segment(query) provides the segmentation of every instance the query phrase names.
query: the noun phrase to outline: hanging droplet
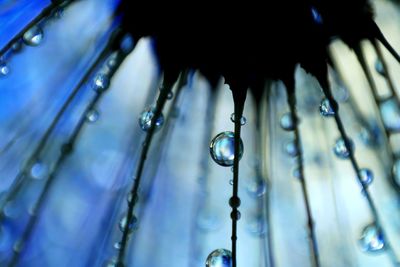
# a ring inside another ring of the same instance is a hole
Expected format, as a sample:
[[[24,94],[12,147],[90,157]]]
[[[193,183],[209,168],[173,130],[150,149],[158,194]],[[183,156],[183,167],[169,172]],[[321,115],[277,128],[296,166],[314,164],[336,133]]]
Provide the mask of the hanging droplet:
[[[392,170],[393,178],[394,182],[398,185],[400,186],[400,159],[398,158],[394,161]]]
[[[248,192],[250,196],[257,197],[263,196],[266,191],[266,185],[265,181],[261,178],[254,178],[256,179],[252,179],[247,185],[247,192]]]
[[[139,119],[139,124],[140,128],[144,131],[148,131],[151,127],[152,124],[154,120],[155,111],[155,107],[151,107],[151,106],[147,108],[140,114]],[[163,125],[164,121],[164,117],[162,113],[161,113],[159,118],[155,121],[155,129],[158,130]]]
[[[19,41],[14,42],[11,48],[13,52],[20,52],[22,48],[22,41],[18,40]]]
[[[174,95],[172,91],[170,91],[169,93],[168,91],[167,98],[169,100],[171,100],[172,99]]]
[[[0,77],[3,76],[7,76],[9,74],[10,70],[8,66],[5,62],[1,62],[0,65]]]
[[[117,250],[120,250],[122,246],[121,242],[117,242],[114,244],[114,248]]]
[[[400,108],[397,102],[394,98],[390,98],[382,103],[380,106],[380,110],[382,118],[385,128],[391,131],[400,131]]]
[[[127,225],[129,234],[130,233],[136,229],[138,228],[138,221],[135,215],[132,215],[132,217],[128,226]],[[119,228],[121,232],[123,232],[126,226],[128,218],[127,219],[127,215],[123,216],[119,223]]]
[[[299,153],[298,149],[294,141],[289,141],[291,142],[286,143],[285,147],[285,151],[289,156],[294,157],[298,155]]]
[[[218,164],[225,167],[229,166],[233,166],[234,162],[235,153],[234,148],[234,133],[230,131],[226,131],[220,133],[213,138],[210,144],[210,153],[213,160]],[[242,158],[244,150],[242,141],[240,138],[239,147],[239,160]]]
[[[233,179],[230,179],[229,184],[231,185],[235,184],[234,183]]]
[[[293,123],[293,118],[291,113],[286,113],[281,117],[280,124],[282,129],[286,131],[293,131],[295,128],[294,121]]]
[[[359,243],[361,247],[364,252],[378,252],[384,249],[385,246],[385,242],[384,237],[382,231],[378,228],[376,224],[372,224],[368,225],[363,229],[361,239],[360,237]]]
[[[44,36],[43,31],[38,25],[34,26],[30,29],[24,33],[23,38],[24,43],[29,46],[36,46],[40,45],[42,41]]]
[[[86,115],[86,118],[88,122],[92,123],[96,122],[99,118],[100,115],[98,111],[94,109],[92,109],[88,111]]]
[[[346,146],[345,142],[343,138],[338,138],[336,141],[334,148],[335,149],[333,149],[336,156],[341,159],[347,159],[350,155],[350,151]],[[354,151],[354,144],[352,140],[350,138],[349,141],[351,148],[350,146],[351,151]]]
[[[366,168],[362,168],[359,173],[361,180],[362,183],[367,186],[371,184],[374,178],[373,174],[371,170]]]
[[[240,119],[240,123],[242,126],[246,124],[247,120],[243,115]],[[235,123],[236,119],[235,117],[235,113],[232,113],[230,118],[233,123]]]
[[[47,170],[48,172],[47,166],[43,163],[39,161],[38,161],[34,164],[33,164],[30,170],[30,174],[31,178],[36,179],[44,179],[47,174]]]
[[[125,35],[122,39],[120,43],[120,48],[123,53],[127,54],[131,52],[134,48],[134,40],[131,34],[127,33],[129,34],[125,34]]]
[[[387,75],[386,74],[385,69],[384,69],[382,61],[378,58],[375,61],[374,67],[375,67],[376,72],[383,76]]]
[[[98,73],[100,74],[97,74],[93,81],[92,88],[96,91],[101,92],[99,91],[103,91],[109,88],[110,83],[110,79],[109,79],[108,75],[107,75],[103,73]]]
[[[231,251],[224,249],[217,249],[210,253],[206,261],[206,267],[231,267],[232,265],[232,255]]]
[[[321,115],[325,117],[330,117],[335,115],[335,113],[330,104],[330,101],[326,98],[324,98],[321,102],[319,109]]]

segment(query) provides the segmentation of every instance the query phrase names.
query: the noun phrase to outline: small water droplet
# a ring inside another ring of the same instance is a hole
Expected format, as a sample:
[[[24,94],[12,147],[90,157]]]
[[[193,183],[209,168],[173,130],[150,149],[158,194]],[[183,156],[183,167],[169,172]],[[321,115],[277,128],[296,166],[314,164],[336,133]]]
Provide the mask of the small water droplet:
[[[7,76],[9,74],[10,70],[10,69],[6,63],[5,62],[1,62],[0,65],[0,76]]]
[[[250,181],[247,186],[247,192],[248,192],[250,196],[257,197],[259,197],[265,194],[266,190],[266,185],[265,181],[261,178],[255,178]]]
[[[301,175],[300,170],[297,166],[292,172],[293,177],[299,179],[301,178]]]
[[[335,113],[330,104],[330,101],[326,98],[325,98],[321,101],[319,109],[321,115],[325,117],[331,117],[335,115]]]
[[[135,215],[132,215],[132,217],[128,226],[127,225],[129,234],[130,233],[138,228],[138,221]],[[123,216],[119,223],[119,228],[121,232],[123,232],[126,226],[128,218],[127,219],[127,215]]]
[[[234,152],[234,133],[229,131],[225,131],[220,133],[213,138],[210,144],[210,153],[213,160],[218,164],[225,167],[229,166],[233,166],[234,162],[235,153]],[[244,150],[242,141],[240,138],[239,147],[239,160],[242,158]]]
[[[400,159],[396,159],[393,165],[392,171],[393,177],[394,182],[399,186],[400,186]]]
[[[363,229],[361,239],[360,237],[359,243],[361,247],[361,249],[365,252],[378,252],[384,249],[385,245],[385,242],[384,237],[382,231],[378,228],[376,224],[369,224]]]
[[[93,123],[97,121],[98,120],[100,115],[98,111],[94,109],[90,110],[89,110],[86,115],[86,118],[88,122]]]
[[[30,177],[34,179],[43,179],[47,175],[48,169],[46,165],[40,161],[37,161],[37,162],[33,164],[30,170]]]
[[[120,250],[122,245],[121,242],[117,242],[114,244],[114,248],[117,250]]]
[[[167,98],[169,100],[171,100],[172,99],[174,95],[172,91],[170,91],[169,93],[168,91]]]
[[[134,40],[131,34],[127,33],[122,39],[120,43],[120,48],[123,53],[127,54],[131,52],[134,48]]]
[[[139,124],[140,128],[144,131],[148,131],[152,125],[152,124],[154,120],[155,111],[155,107],[150,106],[150,107],[147,108],[140,114],[139,119]],[[155,129],[158,130],[163,125],[164,121],[164,117],[162,113],[161,113],[159,118],[155,121]]]
[[[210,253],[206,260],[206,267],[231,267],[232,265],[232,255],[231,251],[224,249],[217,249]]]
[[[361,169],[359,174],[361,179],[362,183],[367,186],[371,184],[374,178],[373,172],[370,169],[364,168],[362,169]]]
[[[394,98],[391,98],[381,103],[380,108],[380,110],[382,118],[385,128],[391,131],[400,131],[400,108],[397,102]]]
[[[16,52],[20,52],[22,48],[22,41],[18,40],[19,41],[14,42],[11,48],[12,50],[12,51]]]
[[[231,185],[235,184],[234,183],[233,179],[230,179],[229,184]]]
[[[289,141],[291,142],[286,143],[285,147],[285,151],[288,155],[292,157],[296,157],[299,153],[298,149],[294,141]]]
[[[26,45],[31,46],[36,46],[40,45],[42,41],[44,36],[43,31],[38,25],[34,26],[30,29],[25,32],[23,36],[23,40]]]
[[[343,138],[338,138],[333,149],[334,152],[337,157],[341,159],[345,159],[349,158],[350,154],[350,151],[354,151],[354,144],[352,140],[350,139],[349,138],[350,148],[352,150],[350,150],[346,147],[345,142]]]
[[[382,61],[378,58],[375,61],[374,67],[375,67],[376,72],[383,76],[387,75],[386,74],[385,69],[384,69]]]
[[[109,88],[110,83],[110,79],[109,79],[108,75],[107,75],[103,73],[100,73],[96,75],[93,81],[92,88],[96,91],[100,92],[105,90]]]
[[[247,120],[243,115],[240,119],[240,123],[242,126],[246,124]],[[235,113],[232,113],[230,119],[234,124],[236,122]]]
[[[295,128],[294,121],[293,123],[293,118],[291,113],[286,113],[281,117],[280,121],[280,125],[283,130],[288,131],[293,131]]]

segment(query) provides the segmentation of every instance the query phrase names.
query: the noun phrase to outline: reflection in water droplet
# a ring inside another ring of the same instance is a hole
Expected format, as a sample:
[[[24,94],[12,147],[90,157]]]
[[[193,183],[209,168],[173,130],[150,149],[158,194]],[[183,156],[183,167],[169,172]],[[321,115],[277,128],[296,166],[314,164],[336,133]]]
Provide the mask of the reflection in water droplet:
[[[366,168],[362,168],[364,169],[360,169],[360,177],[363,184],[367,186],[371,184],[374,178],[372,171]]]
[[[336,156],[341,159],[347,159],[350,155],[350,151],[346,146],[343,138],[338,138],[336,141],[334,148],[335,149],[333,149]],[[353,141],[349,139],[349,142],[351,147],[351,151],[354,151],[354,145]]]
[[[335,113],[330,104],[330,101],[326,98],[322,100],[319,108],[320,114],[325,117],[330,117],[335,115]]]
[[[292,115],[291,113],[287,113],[283,115],[280,120],[280,125],[283,130],[288,131],[293,131],[295,127],[293,120]]]
[[[30,172],[30,174],[31,178],[36,179],[43,179],[47,174],[47,166],[43,163],[39,161],[36,162],[36,163],[32,165]]]
[[[225,167],[229,166],[233,166],[234,162],[234,133],[229,131],[225,131],[220,133],[213,138],[210,144],[210,153],[213,160],[218,164]],[[244,149],[242,140],[240,138],[239,147],[239,160],[242,158]]]
[[[247,120],[243,115],[240,119],[240,123],[242,126],[246,124]],[[236,120],[235,115],[236,114],[232,113],[230,118],[233,123],[235,123]]]
[[[44,36],[43,31],[39,26],[33,26],[33,27],[24,33],[23,38],[24,43],[29,46],[36,46],[40,45],[42,41]]]
[[[383,234],[381,230],[374,224],[369,224],[371,225],[368,225],[363,229],[361,239],[360,237],[359,243],[361,247],[364,252],[378,252],[383,250],[385,246],[385,242]]]
[[[379,58],[378,57],[375,61],[374,67],[375,67],[376,72],[383,76],[387,75],[386,74],[385,70],[384,69],[383,64]]]
[[[101,92],[99,91],[103,91],[109,88],[110,83],[110,79],[109,79],[108,75],[107,75],[103,73],[98,73],[100,74],[97,74],[93,81],[92,88],[96,91]]]
[[[129,234],[130,233],[138,228],[138,221],[135,215],[133,215],[128,226],[127,225]],[[121,232],[123,232],[126,226],[127,222],[127,215],[126,215],[124,216],[123,216],[119,223],[119,228]]]
[[[206,267],[231,267],[232,265],[232,254],[229,250],[223,249],[216,249],[218,250],[214,250],[212,253],[211,252],[207,258],[206,263]]]
[[[380,110],[382,118],[385,128],[391,131],[400,131],[400,110],[399,106],[394,98],[390,98],[382,103],[380,106]]]
[[[86,115],[86,118],[88,122],[93,123],[97,121],[98,120],[100,115],[98,111],[94,109],[90,110],[89,110]]]
[[[148,131],[150,128],[154,120],[155,110],[155,108],[153,107],[148,107],[140,114],[138,122],[140,127],[143,131]],[[160,129],[164,122],[164,117],[162,113],[159,118],[155,121],[155,130]]]
[[[10,70],[8,66],[5,62],[1,62],[0,65],[0,77],[3,76],[5,76],[9,74]]]

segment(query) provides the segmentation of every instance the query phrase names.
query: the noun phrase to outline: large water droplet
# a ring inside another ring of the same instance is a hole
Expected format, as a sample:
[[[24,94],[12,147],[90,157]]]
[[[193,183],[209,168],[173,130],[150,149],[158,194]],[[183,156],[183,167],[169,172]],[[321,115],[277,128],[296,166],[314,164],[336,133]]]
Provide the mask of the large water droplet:
[[[242,126],[246,124],[247,120],[243,115],[240,119],[240,123]],[[235,123],[236,120],[235,113],[232,113],[230,118],[233,123]]]
[[[43,163],[39,161],[37,161],[37,162],[33,164],[30,170],[30,176],[34,179],[42,179],[46,176],[48,171],[47,166]]]
[[[44,36],[43,31],[40,26],[33,26],[32,28],[25,32],[23,36],[23,40],[26,45],[32,46],[36,46],[40,45],[42,41]]]
[[[330,101],[326,98],[322,100],[319,108],[320,114],[325,117],[330,117],[335,115],[335,113],[330,104]]]
[[[9,74],[10,70],[8,66],[5,62],[1,62],[0,65],[0,77],[3,76],[5,76]]]
[[[138,221],[135,215],[132,215],[132,217],[128,226],[128,232],[131,233],[133,231],[138,228]],[[119,223],[119,228],[121,232],[123,232],[126,226],[128,219],[126,214],[125,216],[123,216]]]
[[[139,119],[139,125],[143,131],[148,131],[151,127],[152,124],[154,120],[155,111],[155,107],[154,107],[151,106],[147,108],[140,114]],[[164,117],[162,113],[161,113],[159,118],[155,121],[155,130],[160,129],[164,122]]]
[[[280,124],[282,129],[288,131],[293,131],[295,128],[294,121],[293,123],[293,118],[291,113],[287,113],[283,115],[280,120]]]
[[[210,147],[210,153],[213,160],[218,164],[225,167],[229,166],[233,166],[235,154],[234,153],[234,133],[230,131],[226,131],[220,133],[211,140]],[[242,140],[240,138],[239,147],[239,160],[242,158],[244,149]]]
[[[98,120],[100,115],[98,111],[94,109],[90,110],[89,110],[86,115],[86,118],[88,122],[93,123],[97,121]]]
[[[364,168],[359,171],[361,172],[359,172],[362,183],[367,186],[371,184],[374,178],[373,173],[370,169]]]
[[[361,239],[360,237],[359,243],[363,251],[368,252],[378,252],[384,249],[385,245],[385,242],[384,237],[382,231],[378,228],[376,224],[369,224],[363,229]]]
[[[345,142],[343,138],[338,138],[333,149],[335,155],[341,159],[345,159],[349,158],[350,154],[350,150],[346,147]],[[352,140],[350,138],[349,141],[351,148],[350,146],[351,151],[354,151],[354,144]]]
[[[108,75],[107,75],[103,73],[100,73],[96,75],[93,81],[92,88],[96,91],[103,91],[109,88],[110,83],[110,79],[109,79]]]
[[[400,108],[397,102],[394,98],[390,98],[382,103],[380,106],[380,110],[382,118],[385,128],[391,131],[400,131]]]
[[[206,267],[231,267],[232,265],[232,254],[229,250],[223,249],[217,249],[210,253],[206,261]]]
[[[385,69],[384,69],[382,61],[378,58],[375,61],[374,67],[375,67],[376,72],[383,76],[387,75],[386,74]]]

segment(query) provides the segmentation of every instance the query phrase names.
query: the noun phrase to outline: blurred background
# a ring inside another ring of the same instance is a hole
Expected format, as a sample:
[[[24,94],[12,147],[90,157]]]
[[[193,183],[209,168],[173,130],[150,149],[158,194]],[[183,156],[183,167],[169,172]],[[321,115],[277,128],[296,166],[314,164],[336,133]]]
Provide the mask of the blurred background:
[[[129,194],[146,133],[138,124],[139,115],[148,107],[155,104],[160,86],[160,71],[149,39],[134,40],[137,47],[121,61],[116,54],[100,56],[118,22],[112,16],[117,0],[83,0],[70,2],[51,11],[45,19],[37,22],[0,57],[0,266],[43,267],[73,267],[115,266],[128,202],[134,197]],[[368,168],[373,179],[367,187],[377,209],[384,236],[373,227],[374,219],[350,162],[335,155],[340,135],[332,118],[321,116],[319,109],[323,95],[317,81],[298,66],[296,72],[296,84],[306,182],[315,228],[321,265],[340,267],[399,266],[400,246],[400,163],[397,159],[400,140],[396,133],[400,130],[400,103],[390,92],[382,65],[370,43],[363,43],[363,49],[380,101],[376,99],[354,53],[339,40],[334,40],[330,48],[337,70],[330,69],[330,78],[335,97],[341,105],[340,114],[355,148],[355,156],[361,168]],[[232,192],[232,170],[215,164],[210,157],[209,142],[217,133],[234,130],[232,121],[233,103],[229,87],[221,80],[218,90],[212,92],[206,79],[199,72],[191,71],[182,86],[174,85],[173,94],[163,110],[164,124],[155,134],[145,167],[134,212],[135,216],[126,253],[126,266],[145,267],[153,266],[164,267],[205,266],[206,257],[216,248],[230,249],[231,222],[228,201]],[[293,141],[293,132],[282,129],[288,110],[285,91],[281,82],[273,82],[267,85],[261,108],[257,108],[249,95],[245,108],[246,123],[243,127],[244,154],[241,161],[239,191],[242,202],[240,209],[242,215],[238,225],[238,266],[275,266],[290,267],[312,266],[307,229],[307,216],[300,183],[296,173],[296,157],[299,152]],[[44,0],[0,0],[0,48],[4,46],[51,3]],[[400,52],[400,7],[395,1],[375,0],[376,22],[396,50]],[[400,65],[382,48],[395,90],[400,89]],[[129,38],[121,47],[129,46]]]

